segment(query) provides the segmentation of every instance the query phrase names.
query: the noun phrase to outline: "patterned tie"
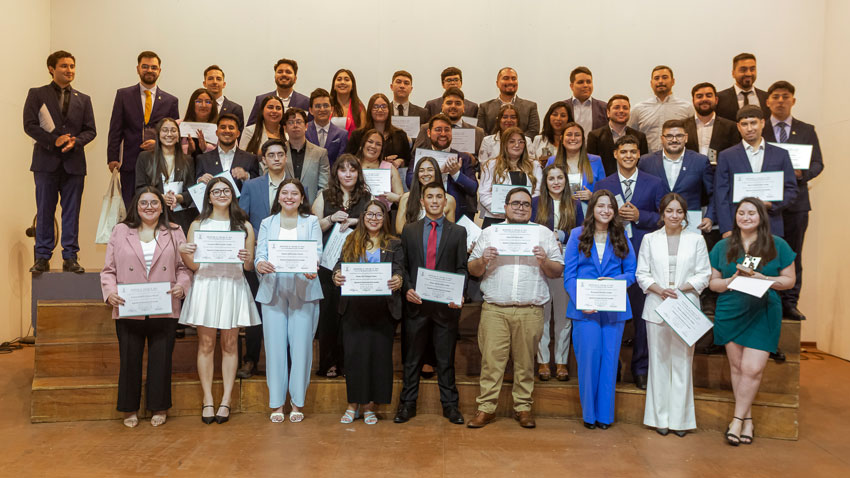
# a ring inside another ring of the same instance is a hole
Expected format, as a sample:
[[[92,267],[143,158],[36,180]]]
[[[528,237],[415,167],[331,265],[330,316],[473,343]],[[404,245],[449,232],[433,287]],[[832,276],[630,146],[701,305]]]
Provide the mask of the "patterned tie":
[[[749,101],[749,95],[753,92],[751,91],[742,91],[743,99],[743,105],[745,106],[750,104]]]
[[[324,129],[320,129],[319,132],[319,146],[324,148],[326,143],[326,133]]]
[[[144,122],[146,126],[149,123],[151,114],[152,106],[152,98],[150,90],[144,90],[145,95],[144,116]]]
[[[404,116],[404,109],[402,105],[398,105],[397,107],[398,111],[398,116]]]
[[[631,186],[631,185],[635,180],[631,179],[627,179],[622,181],[625,187],[623,193],[624,200],[628,203],[632,199],[633,193]]]
[[[62,109],[61,113],[63,117],[67,117],[68,112],[71,93],[70,87],[66,87],[61,90],[62,94]]]
[[[430,221],[431,229],[428,238],[428,242],[426,254],[426,268],[433,270],[436,268],[436,261],[437,239],[437,221]]]
[[[788,138],[788,135],[786,131],[787,124],[784,122],[780,122],[776,124],[778,125],[776,126],[780,128],[779,135],[779,143],[783,143],[787,142]]]

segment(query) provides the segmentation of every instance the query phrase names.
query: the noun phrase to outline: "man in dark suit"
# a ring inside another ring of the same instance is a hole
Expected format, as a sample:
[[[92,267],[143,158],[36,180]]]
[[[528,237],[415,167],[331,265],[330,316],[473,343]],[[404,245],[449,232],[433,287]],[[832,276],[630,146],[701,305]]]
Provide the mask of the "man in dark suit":
[[[730,88],[723,90],[718,93],[717,115],[731,121],[737,122],[737,111],[744,106],[749,105],[760,106],[764,117],[768,117],[770,112],[766,104],[767,93],[754,87],[757,75],[756,57],[750,53],[740,53],[733,58],[732,76],[736,82]]]
[[[224,71],[217,65],[211,65],[205,69],[203,85],[213,96],[212,100],[216,101],[219,115],[227,113],[233,114],[238,118],[240,131],[244,129],[244,118],[242,106],[230,100],[223,95],[223,91],[226,85]]]
[[[424,362],[427,347],[432,341],[435,353],[437,377],[444,416],[453,424],[464,424],[464,419],[458,408],[459,395],[455,382],[454,358],[462,304],[453,303],[445,304],[422,300],[415,290],[419,267],[467,276],[467,242],[465,229],[447,220],[443,214],[447,199],[445,187],[439,182],[432,182],[423,187],[421,201],[426,218],[405,225],[401,235],[402,246],[404,254],[404,289],[406,309],[402,325],[402,332],[405,337],[403,388],[400,395],[398,410],[393,422],[402,424],[416,415],[416,404],[419,388],[419,374]]]
[[[161,61],[157,54],[151,51],[142,51],[137,58],[137,73],[141,79],[139,84],[117,90],[112,112],[108,136],[107,153],[107,162],[111,172],[120,166],[120,177],[122,189],[122,195],[125,205],[129,205],[134,195],[135,187],[135,165],[137,156],[142,150],[153,151],[155,144],[155,125],[164,118],[180,119],[177,98],[160,89],[156,84],[161,71]]]
[[[391,81],[390,88],[393,94],[393,99],[390,106],[393,110],[393,116],[415,116],[420,118],[420,124],[426,123],[430,118],[426,109],[410,103],[409,97],[413,89],[413,82],[412,75],[408,72],[404,70],[399,70],[394,73]]]
[[[451,87],[444,91],[443,96],[442,112],[452,123],[452,127],[456,129],[474,129],[475,142],[474,145],[475,151],[463,151],[469,153],[473,161],[473,165],[477,164],[476,155],[479,150],[485,134],[483,129],[469,123],[464,120],[464,94],[459,88]],[[431,147],[431,143],[430,136],[428,132],[428,120],[420,128],[419,134],[416,138],[413,144],[412,149],[420,148],[427,149]]]
[[[57,202],[61,196],[62,217],[61,236],[63,263],[63,271],[79,273],[85,272],[76,259],[79,248],[78,234],[80,209],[86,171],[85,147],[96,135],[95,119],[90,97],[72,88],[71,84],[75,77],[75,58],[70,52],[59,50],[47,57],[47,69],[53,80],[48,85],[30,89],[24,104],[23,117],[24,132],[34,140],[31,168],[35,180],[37,205],[35,261],[29,272],[40,273],[49,271],[49,262],[55,246],[54,219]]]
[[[540,121],[536,103],[517,97],[518,83],[518,74],[512,67],[504,67],[497,73],[496,85],[499,90],[499,96],[481,104],[479,108],[477,125],[484,130],[485,134],[493,134],[498,128],[496,118],[502,105],[507,104],[515,104],[519,117],[519,126],[528,138],[533,138],[540,133]]]
[[[238,120],[233,114],[225,114],[218,117],[216,134],[218,141],[218,145],[216,149],[202,154],[197,157],[195,163],[195,174],[197,182],[206,183],[216,175],[228,170],[233,177],[236,184],[234,186],[241,191],[243,182],[259,176],[259,164],[256,156],[238,149],[236,142],[240,132],[238,128]]]
[[[769,124],[766,124],[762,134],[765,141],[782,143],[812,145],[812,151],[809,169],[794,169],[797,184],[798,196],[782,212],[785,233],[784,238],[797,255],[795,262],[796,282],[794,287],[782,293],[783,310],[785,317],[797,320],[804,320],[805,316],[797,308],[802,282],[802,254],[804,237],[807,229],[811,205],[809,197],[808,182],[819,175],[824,169],[821,149],[814,126],[792,117],[791,110],[795,103],[795,87],[787,81],[778,81],[771,85],[767,92],[767,105],[771,112]]]
[[[313,119],[307,124],[306,137],[307,141],[327,150],[329,165],[333,165],[339,155],[344,152],[348,141],[348,135],[347,131],[334,125],[330,120],[332,112],[329,93],[325,89],[318,88],[311,93],[310,100],[310,113]]]
[[[607,103],[596,99],[592,98],[593,88],[593,80],[591,71],[586,66],[579,66],[570,73],[570,88],[572,92],[572,98],[564,101],[572,107],[573,117],[575,118],[575,122],[581,125],[587,135],[593,130],[606,126],[608,122],[607,107]]]
[[[441,72],[441,83],[444,90],[453,87],[463,90],[463,83],[462,72],[459,68],[453,67],[448,67]],[[443,96],[430,100],[424,105],[427,112],[426,122],[433,116],[442,112]],[[477,118],[479,107],[477,103],[464,99],[464,115],[473,118]]]
[[[291,107],[297,107],[307,111],[309,108],[309,98],[293,90],[297,79],[298,65],[296,61],[291,59],[281,58],[274,66],[276,89],[270,92],[262,94],[256,96],[254,104],[248,118],[247,125],[255,124],[261,101],[268,96],[275,96],[280,99],[285,110]]]
[[[628,134],[638,139],[640,154],[648,154],[648,144],[645,135],[639,131],[627,126],[630,116],[630,101],[626,95],[616,94],[610,98],[607,104],[607,110],[608,124],[590,131],[587,138],[587,153],[601,156],[606,176],[613,174],[617,171],[617,162],[614,156],[616,140]]]
[[[687,138],[686,149],[697,152],[708,157],[712,167],[716,166],[717,156],[722,150],[740,143],[741,139],[734,121],[728,120],[717,115],[715,111],[717,104],[717,97],[716,90],[713,84],[706,82],[695,85],[692,89],[692,98],[695,115],[684,120],[684,125]]]
[[[618,166],[617,172],[594,184],[594,191],[605,189],[611,191],[617,198],[619,204],[619,214],[626,223],[626,232],[631,241],[633,250],[638,251],[645,235],[659,228],[659,208],[662,197],[669,192],[664,182],[656,176],[638,171],[637,165],[640,158],[637,137],[626,135],[617,140],[615,147],[615,156]],[[629,300],[633,314],[634,336],[631,369],[637,388],[646,389],[648,370],[648,351],[645,322],[642,317],[645,295],[637,284],[633,284],[628,290]]]

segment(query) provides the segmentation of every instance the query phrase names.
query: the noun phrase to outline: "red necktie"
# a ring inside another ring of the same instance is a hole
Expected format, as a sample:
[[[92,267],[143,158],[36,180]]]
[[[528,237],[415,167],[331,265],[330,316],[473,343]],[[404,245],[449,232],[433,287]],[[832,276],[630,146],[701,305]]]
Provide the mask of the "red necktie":
[[[436,260],[437,238],[437,221],[430,221],[431,231],[429,232],[427,249],[426,256],[426,268],[433,270],[436,268]]]

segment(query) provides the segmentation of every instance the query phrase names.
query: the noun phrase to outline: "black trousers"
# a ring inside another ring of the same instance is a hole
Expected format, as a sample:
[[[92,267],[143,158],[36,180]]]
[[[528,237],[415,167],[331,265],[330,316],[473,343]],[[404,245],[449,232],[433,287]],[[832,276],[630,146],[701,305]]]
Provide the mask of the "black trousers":
[[[323,376],[331,367],[336,366],[339,374],[344,365],[342,335],[340,324],[339,304],[340,288],[333,284],[331,271],[320,266],[318,274],[324,296],[324,298],[320,303],[320,315],[316,333],[319,343],[319,364],[317,373]]]
[[[260,324],[255,326],[245,327],[245,339],[246,343],[245,352],[242,360],[246,362],[250,361],[255,364],[259,363],[262,344],[263,342],[263,326]],[[254,271],[243,271],[253,297],[256,297],[259,285],[259,279]],[[261,304],[257,303],[257,308],[262,318],[262,308]]]
[[[393,360],[392,355],[394,332],[396,324],[388,310],[386,297],[357,297],[350,299],[346,312],[342,317],[343,343],[346,367],[345,374],[348,403],[365,404],[371,402],[381,404],[390,403],[392,399],[393,379]]]
[[[458,404],[459,396],[455,380],[455,352],[458,334],[458,318],[456,313],[452,313],[446,305],[425,302],[420,306],[418,314],[404,317],[402,331],[405,337],[403,390],[400,395],[400,402],[404,404],[415,404],[418,397],[420,372],[428,350],[429,339],[433,340],[433,348],[435,355],[436,369],[441,403],[445,406]]]
[[[119,345],[120,365],[118,391],[117,410],[123,412],[134,412],[139,410],[141,394],[143,359],[146,339],[148,346],[147,376],[146,385],[146,409],[153,411],[162,411],[172,407],[171,394],[172,353],[174,348],[177,320],[170,318],[145,318],[144,320],[128,319],[119,319],[115,320]]]
[[[809,215],[808,211],[797,211],[795,212],[783,212],[784,232],[784,238],[791,248],[797,255],[795,261],[796,282],[793,288],[781,292],[781,297],[784,308],[796,307],[799,299],[802,285],[802,254],[804,238],[808,225],[809,219]]]

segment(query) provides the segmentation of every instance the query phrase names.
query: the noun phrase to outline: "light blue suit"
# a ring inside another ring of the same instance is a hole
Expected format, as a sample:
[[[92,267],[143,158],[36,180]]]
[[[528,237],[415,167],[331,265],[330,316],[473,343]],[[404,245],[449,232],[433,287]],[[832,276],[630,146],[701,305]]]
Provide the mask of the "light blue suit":
[[[609,236],[607,240],[601,263],[595,245],[591,246],[591,255],[587,258],[579,249],[579,240],[583,227],[572,229],[565,251],[564,286],[570,298],[566,315],[573,320],[573,345],[577,361],[580,396],[584,422],[593,424],[598,422],[606,424],[613,424],[617,364],[625,321],[632,318],[631,307],[627,297],[626,312],[599,312],[588,314],[576,309],[575,299],[577,279],[594,279],[605,277],[626,281],[627,288],[635,282],[636,258],[630,241],[626,240],[629,250],[627,256],[622,259],[616,256]]]
[[[265,341],[266,371],[270,408],[275,409],[284,405],[288,389],[291,401],[295,406],[303,407],[312,365],[312,342],[318,322],[319,302],[323,297],[321,286],[317,278],[307,279],[303,273],[271,273],[261,275],[256,301],[262,304],[263,330]],[[276,214],[261,221],[256,251],[255,264],[268,260],[268,241],[279,238],[281,215]],[[297,240],[316,240],[317,256],[322,256],[322,233],[316,216],[298,216],[297,227]],[[293,365],[289,369],[287,349],[291,355]]]

